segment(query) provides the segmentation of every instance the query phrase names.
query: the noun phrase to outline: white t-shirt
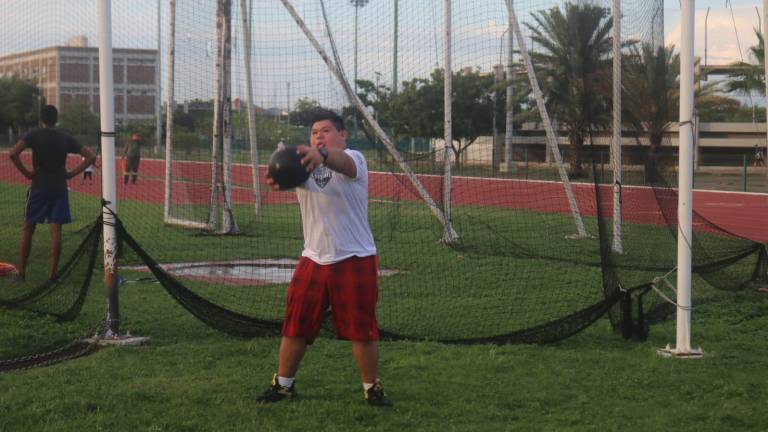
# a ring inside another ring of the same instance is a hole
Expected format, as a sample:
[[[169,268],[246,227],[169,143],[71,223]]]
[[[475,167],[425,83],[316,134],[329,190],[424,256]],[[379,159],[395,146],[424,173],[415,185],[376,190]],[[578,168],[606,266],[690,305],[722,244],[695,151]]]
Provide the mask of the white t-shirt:
[[[301,209],[304,240],[304,249],[301,255],[311,259],[319,264],[332,264],[353,256],[364,257],[376,254],[376,248],[368,221],[368,171],[364,156],[358,151],[346,149],[345,153],[353,159],[357,169],[357,178],[350,178],[321,165],[312,172],[308,180],[300,187],[296,189],[297,197]]]

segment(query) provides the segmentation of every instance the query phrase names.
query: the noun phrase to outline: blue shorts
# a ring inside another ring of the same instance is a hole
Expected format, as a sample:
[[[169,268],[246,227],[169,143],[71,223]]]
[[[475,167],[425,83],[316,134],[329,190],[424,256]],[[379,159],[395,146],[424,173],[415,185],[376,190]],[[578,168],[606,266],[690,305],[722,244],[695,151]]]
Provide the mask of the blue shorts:
[[[32,223],[40,223],[65,224],[71,222],[71,217],[68,199],[68,194],[67,190],[61,191],[52,191],[45,189],[29,189],[27,196],[27,200],[25,208],[25,221]]]

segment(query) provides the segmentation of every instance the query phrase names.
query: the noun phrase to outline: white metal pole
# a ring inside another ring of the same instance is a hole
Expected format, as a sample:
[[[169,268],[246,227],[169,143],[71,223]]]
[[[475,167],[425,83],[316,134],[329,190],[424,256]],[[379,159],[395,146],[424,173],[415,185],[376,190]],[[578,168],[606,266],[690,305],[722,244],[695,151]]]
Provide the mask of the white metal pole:
[[[695,0],[681,0],[681,19],[680,92],[679,163],[678,193],[677,280],[677,305],[676,348],[678,352],[689,352],[691,348],[690,342],[691,270],[692,198],[692,171],[693,121],[694,61],[693,55],[694,37],[694,10]]]
[[[671,355],[684,358],[701,357],[701,350],[692,350],[690,332],[691,308],[692,216],[693,133],[694,89],[694,24],[695,0],[681,0],[680,100],[679,114],[680,118],[679,134],[678,211],[677,260],[677,284],[676,347],[672,349],[668,348],[659,352],[664,355]]]
[[[621,144],[622,146],[621,122],[621,0],[612,0],[613,28],[613,121],[612,158],[614,179],[613,190],[613,235],[612,250],[616,253],[623,254],[622,235],[622,210],[621,205],[622,159]]]
[[[217,227],[217,218],[219,183],[221,179],[219,175],[219,161],[220,153],[223,149],[223,135],[224,130],[223,107],[225,91],[225,47],[225,24],[224,9],[226,0],[216,0],[216,43],[214,59],[214,88],[212,137],[211,150],[211,184],[208,225],[210,231]]]
[[[446,222],[444,225],[443,241],[449,243],[455,240],[451,233],[451,187],[451,168],[453,135],[452,134],[452,74],[451,53],[452,49],[451,40],[451,24],[452,19],[451,4],[451,0],[444,0],[444,113],[444,162],[443,185],[443,211]]]
[[[165,90],[166,96],[166,131],[165,164],[165,182],[164,205],[164,220],[166,223],[170,222],[171,216],[172,194],[172,167],[174,135],[174,122],[173,117],[175,108],[174,95],[175,53],[175,0],[169,0],[168,20],[169,24],[168,31],[167,62],[168,66]]]
[[[762,29],[764,44],[764,68],[763,75],[766,92],[765,97],[766,103],[766,107],[768,107],[768,79],[765,78],[768,76],[768,55],[765,55],[766,48],[765,47],[768,43],[768,0],[763,0],[763,12],[762,16],[763,22]],[[766,142],[763,161],[765,165],[768,165],[765,161],[768,159],[768,109],[766,109]],[[766,176],[768,176],[768,166],[766,169]]]
[[[161,145],[161,127],[162,123],[161,102],[161,38],[161,0],[157,0],[157,48],[155,74],[156,91],[155,100],[155,117],[156,121],[155,136],[156,141],[154,149],[154,154],[157,155],[160,153]]]
[[[514,68],[514,31],[510,23],[508,23],[507,32],[508,41],[507,50],[507,59],[506,78],[507,82],[506,93],[506,107],[505,130],[505,160],[507,164],[507,173],[515,173],[513,146],[514,128],[514,82],[516,78]]]
[[[100,120],[102,155],[102,195],[106,203],[103,210],[103,229],[104,243],[103,247],[104,269],[104,283],[108,291],[107,330],[107,336],[118,336],[120,320],[118,296],[117,276],[117,238],[115,226],[117,209],[116,174],[115,163],[115,138],[113,68],[111,26],[111,0],[100,0],[98,4],[99,20],[99,72]]]
[[[231,63],[232,45],[232,0],[224,0],[224,27],[223,78],[222,130],[222,187],[221,194],[223,198],[222,217],[222,225],[221,232],[227,234],[237,233],[239,230],[234,219],[232,208],[232,151],[231,147],[232,137],[231,108],[231,94],[232,88],[231,81],[232,67]]]
[[[251,70],[251,36],[250,23],[251,21],[250,12],[246,5],[246,0],[240,0],[241,18],[243,30],[244,48],[244,52],[243,56],[246,79],[246,96],[250,154],[252,175],[252,186],[254,201],[254,211],[256,216],[261,215],[261,201],[260,184],[259,161],[253,100],[253,94]],[[288,110],[289,114],[289,129],[290,127],[290,95],[288,95],[289,103]]]

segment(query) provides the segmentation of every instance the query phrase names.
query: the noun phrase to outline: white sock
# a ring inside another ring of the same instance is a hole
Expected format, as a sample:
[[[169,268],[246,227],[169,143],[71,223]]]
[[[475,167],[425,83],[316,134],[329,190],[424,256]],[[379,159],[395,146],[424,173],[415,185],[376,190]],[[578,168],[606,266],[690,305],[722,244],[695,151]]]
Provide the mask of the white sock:
[[[374,383],[362,383],[363,385],[364,391],[366,391],[374,386]]]
[[[293,385],[295,378],[290,378],[279,376],[278,375],[277,380],[277,381],[280,386],[289,388]]]

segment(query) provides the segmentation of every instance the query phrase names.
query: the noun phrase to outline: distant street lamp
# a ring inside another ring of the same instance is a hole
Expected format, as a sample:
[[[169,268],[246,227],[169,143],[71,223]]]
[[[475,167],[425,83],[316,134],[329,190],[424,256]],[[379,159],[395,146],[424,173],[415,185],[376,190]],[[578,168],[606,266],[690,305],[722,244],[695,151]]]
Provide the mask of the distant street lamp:
[[[399,0],[394,0],[394,15],[393,48],[393,64],[392,87],[392,93],[397,95],[398,89],[398,40],[399,4]]]
[[[370,0],[350,0],[351,5],[355,8],[354,25],[354,92],[357,96],[358,65],[358,15],[359,9],[367,5]],[[354,122],[354,129],[355,137],[357,134],[357,113],[353,116]]]
[[[377,103],[379,102],[379,82],[382,75],[380,72],[376,71],[377,72],[374,72],[376,80],[375,95],[376,93]],[[378,122],[378,110],[375,110],[374,113],[375,120]]]

